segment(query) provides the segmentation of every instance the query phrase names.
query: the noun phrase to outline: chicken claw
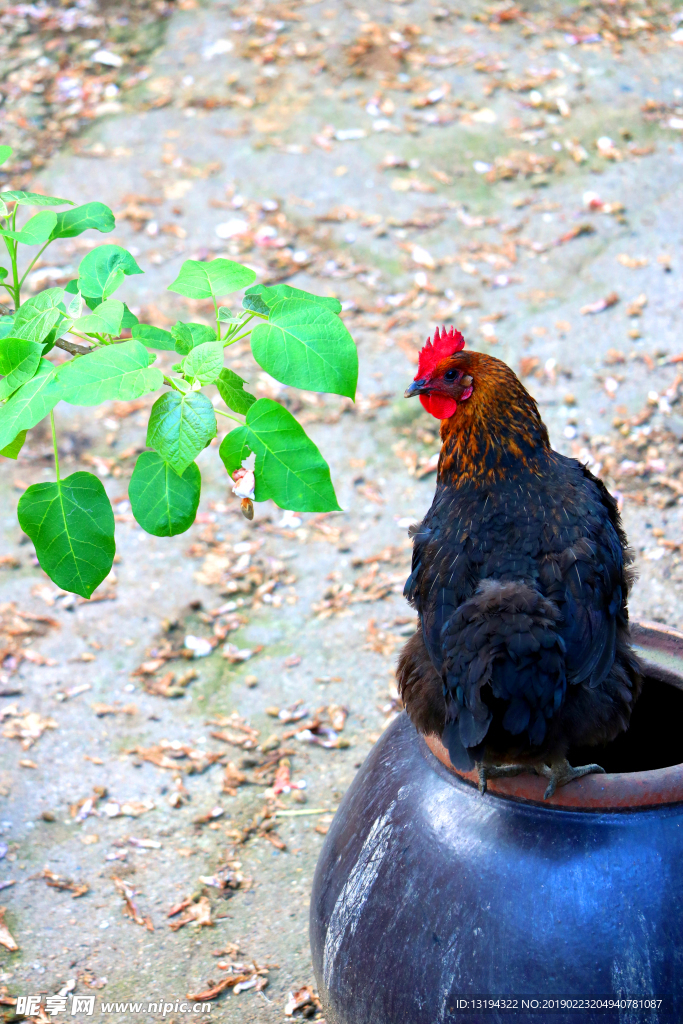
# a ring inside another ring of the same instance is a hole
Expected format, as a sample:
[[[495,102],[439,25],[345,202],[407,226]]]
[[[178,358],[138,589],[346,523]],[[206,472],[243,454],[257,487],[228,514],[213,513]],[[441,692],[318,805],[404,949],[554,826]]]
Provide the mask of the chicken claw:
[[[572,767],[565,757],[560,760],[554,761],[550,766],[544,763],[533,765],[536,773],[550,779],[544,794],[544,799],[548,799],[554,795],[556,788],[591,773],[604,774],[605,770],[599,764],[589,764],[577,767]]]
[[[565,757],[548,765],[544,762],[539,762],[527,764],[515,764],[493,765],[480,762],[476,764],[478,775],[478,787],[481,794],[486,792],[488,779],[497,778],[513,777],[524,773],[532,773],[546,777],[549,781],[543,797],[547,800],[553,796],[557,787],[563,786],[576,779],[592,773],[604,774],[605,770],[599,764],[592,764],[576,767],[572,767]]]
[[[486,792],[488,779],[495,778],[513,777],[525,773],[530,773],[535,771],[535,766],[518,764],[492,765],[480,762],[475,765],[478,773],[478,787],[479,791],[482,795]]]

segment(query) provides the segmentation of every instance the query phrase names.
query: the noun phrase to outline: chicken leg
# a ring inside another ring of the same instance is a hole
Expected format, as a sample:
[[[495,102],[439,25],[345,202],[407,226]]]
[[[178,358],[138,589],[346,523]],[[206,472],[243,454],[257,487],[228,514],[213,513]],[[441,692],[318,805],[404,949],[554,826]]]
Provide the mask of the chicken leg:
[[[544,795],[544,799],[548,799],[553,796],[558,786],[563,786],[574,780],[591,773],[604,774],[604,770],[599,764],[590,764],[576,767],[572,767],[566,758],[560,758],[552,761],[550,766],[543,761],[526,764],[511,764],[495,765],[479,762],[476,766],[479,778],[478,787],[481,794],[486,792],[488,779],[497,778],[513,777],[524,773],[534,773],[549,780]]]
[[[589,764],[573,768],[565,757],[552,761],[550,766],[542,762],[532,765],[535,771],[549,780],[543,799],[548,799],[554,795],[556,788],[591,773],[604,774],[605,770],[599,764]]]

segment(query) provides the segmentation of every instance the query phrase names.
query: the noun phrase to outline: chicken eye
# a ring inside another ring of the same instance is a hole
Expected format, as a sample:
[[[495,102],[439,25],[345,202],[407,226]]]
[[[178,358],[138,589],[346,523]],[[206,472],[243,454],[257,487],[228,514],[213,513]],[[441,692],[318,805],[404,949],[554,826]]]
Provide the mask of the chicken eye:
[[[458,371],[454,369],[451,369],[444,374],[444,379],[448,381],[453,381],[457,377]]]

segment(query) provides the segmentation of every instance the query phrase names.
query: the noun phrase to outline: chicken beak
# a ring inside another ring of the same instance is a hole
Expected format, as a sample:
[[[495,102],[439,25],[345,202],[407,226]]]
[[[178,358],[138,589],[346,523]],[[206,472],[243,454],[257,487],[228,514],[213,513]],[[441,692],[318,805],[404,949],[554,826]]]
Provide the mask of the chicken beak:
[[[421,393],[425,383],[425,379],[415,379],[405,391],[404,398],[409,398]]]

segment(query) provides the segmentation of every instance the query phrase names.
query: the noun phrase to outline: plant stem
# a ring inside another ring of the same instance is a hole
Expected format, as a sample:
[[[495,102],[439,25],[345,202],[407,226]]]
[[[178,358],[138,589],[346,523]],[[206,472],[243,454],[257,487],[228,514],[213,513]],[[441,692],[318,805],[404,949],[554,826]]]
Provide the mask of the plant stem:
[[[233,420],[241,425],[244,425],[244,421],[239,419],[236,417],[223,411],[218,409],[214,409],[214,412],[225,417]]]
[[[92,349],[83,347],[67,341],[64,339],[57,339],[55,342],[55,347],[59,348],[73,355],[85,355],[92,351]]]
[[[247,337],[251,333],[248,331],[243,334],[236,337],[231,337],[227,340],[224,341],[224,347],[227,347]]]
[[[212,295],[214,306],[216,325],[216,333],[217,341],[221,341],[221,332],[219,315],[218,304],[216,296]]]
[[[12,268],[14,291],[15,310],[19,309],[20,301],[20,289],[21,287],[18,276],[17,258],[18,246],[18,241],[6,239],[9,249]],[[15,204],[11,220],[11,230],[16,232],[16,218],[19,204]]]
[[[53,442],[55,466],[56,475],[58,484],[60,481],[59,463],[58,454],[58,450],[54,416],[54,411],[51,409],[50,416]]]
[[[3,282],[3,285],[12,297],[16,311],[19,305],[19,291],[17,278],[16,259],[16,243],[11,239],[4,237],[5,244],[9,255],[12,267],[12,273],[13,285],[11,286]]]
[[[35,257],[31,262],[24,273],[19,282],[19,287],[22,286],[27,276],[33,267],[47,247],[51,242],[50,238],[43,246],[39,251]]]

